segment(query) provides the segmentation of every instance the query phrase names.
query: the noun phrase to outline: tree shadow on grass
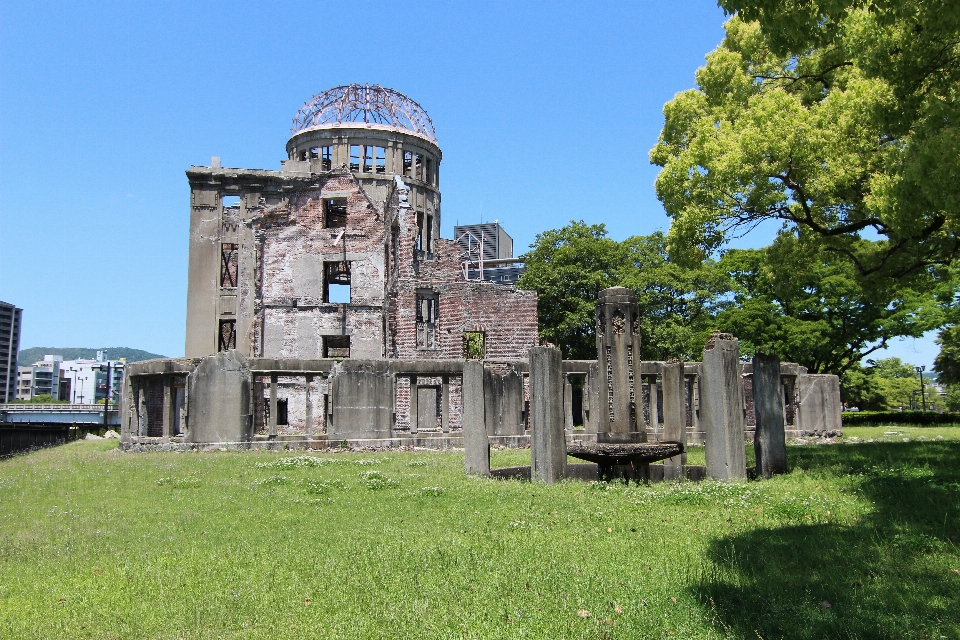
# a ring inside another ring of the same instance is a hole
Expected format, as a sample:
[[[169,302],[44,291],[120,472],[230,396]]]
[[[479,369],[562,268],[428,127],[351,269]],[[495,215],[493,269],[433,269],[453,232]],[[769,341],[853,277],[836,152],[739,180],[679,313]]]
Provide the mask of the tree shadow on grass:
[[[691,589],[713,616],[715,623],[737,637],[806,639],[837,638],[960,638],[960,563],[960,442],[930,442],[790,448],[791,468],[835,478],[849,478],[850,490],[856,489],[858,499],[874,503],[872,512],[856,521],[807,524],[756,530],[711,542],[707,555],[714,566],[710,579]]]

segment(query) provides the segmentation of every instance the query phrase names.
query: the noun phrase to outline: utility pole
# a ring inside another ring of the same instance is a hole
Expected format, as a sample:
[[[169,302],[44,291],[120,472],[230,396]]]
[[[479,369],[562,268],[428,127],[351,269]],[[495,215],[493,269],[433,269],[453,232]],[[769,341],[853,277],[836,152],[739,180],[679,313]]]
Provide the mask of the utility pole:
[[[918,373],[920,380],[921,406],[921,411],[926,411],[925,400],[925,393],[924,388],[923,373],[925,370],[925,365],[921,366],[915,367],[915,369]]]

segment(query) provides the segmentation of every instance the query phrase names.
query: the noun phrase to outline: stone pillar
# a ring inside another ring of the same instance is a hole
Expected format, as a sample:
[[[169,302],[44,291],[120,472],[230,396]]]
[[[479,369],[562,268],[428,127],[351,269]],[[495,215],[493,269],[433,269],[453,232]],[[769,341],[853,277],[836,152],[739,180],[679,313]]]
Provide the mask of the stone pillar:
[[[658,400],[659,392],[657,377],[652,375],[648,380],[649,398],[649,405],[650,429],[655,433],[660,427]]]
[[[277,374],[271,374],[270,379],[269,404],[269,430],[268,435],[275,438],[278,434],[278,418],[277,414],[278,410],[277,395],[278,378]]]
[[[796,421],[796,429],[804,436],[839,436],[842,432],[839,377],[834,375],[801,373],[797,378],[797,387],[798,403]]]
[[[450,391],[449,376],[442,376],[441,393],[441,424],[443,433],[449,433],[449,401]]]
[[[530,380],[531,441],[531,479],[552,484],[566,475],[566,446],[564,426],[563,380],[560,351],[555,347],[532,347],[529,352]]]
[[[462,428],[465,456],[465,470],[468,475],[490,476],[490,449],[486,425],[484,406],[484,369],[482,361],[468,360],[464,362],[461,392],[462,398]]]
[[[409,411],[410,433],[414,434],[418,432],[419,413],[419,391],[417,382],[418,380],[416,374],[409,377],[410,382],[409,387]]]
[[[251,439],[251,422],[249,413],[250,399],[250,373],[247,361],[236,349],[205,357],[194,372],[189,375],[187,385],[188,424],[186,442],[208,444],[245,442]]]
[[[601,380],[600,405],[593,409],[598,412],[597,429],[599,442],[615,442],[630,443],[647,441],[645,429],[637,425],[643,422],[637,411],[637,398],[640,379],[639,374],[639,362],[640,340],[638,332],[638,312],[635,292],[623,287],[612,287],[599,292],[597,308],[597,340],[598,360]]]
[[[571,382],[568,375],[563,375],[563,395],[564,417],[564,424],[565,430],[572,432],[574,427],[572,404],[572,399],[573,391]]]
[[[172,418],[173,401],[172,386],[173,380],[172,376],[166,375],[162,377],[163,387],[163,402],[162,419],[163,423],[162,428],[163,437],[170,437],[172,434],[173,416]]]
[[[683,362],[664,362],[662,375],[663,385],[663,440],[680,442],[686,449],[686,384]],[[683,475],[683,465],[686,461],[686,452],[664,460],[664,480],[680,479]]]
[[[783,385],[781,381],[779,357],[756,354],[753,359],[753,389],[756,426],[754,441],[757,476],[769,479],[773,475],[787,473],[787,458],[785,440],[783,394]]]
[[[137,436],[146,436],[148,433],[148,406],[146,400],[145,386],[146,378],[141,376],[138,380],[136,386],[136,398],[138,419],[137,430]]]
[[[745,411],[739,361],[739,341],[731,335],[717,333],[712,336],[705,346],[702,365],[700,406],[701,410],[700,419],[705,431],[706,475],[712,479],[746,479],[745,443],[744,439],[745,421]]]
[[[314,430],[313,419],[313,406],[311,394],[311,387],[313,380],[313,375],[305,375],[305,427],[307,439],[312,439]]]

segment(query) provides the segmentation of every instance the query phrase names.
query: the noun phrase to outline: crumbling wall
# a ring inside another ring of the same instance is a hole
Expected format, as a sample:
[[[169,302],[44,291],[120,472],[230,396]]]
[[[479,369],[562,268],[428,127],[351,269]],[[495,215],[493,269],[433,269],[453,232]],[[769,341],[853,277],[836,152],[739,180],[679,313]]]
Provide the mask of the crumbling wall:
[[[385,269],[384,258],[385,229],[382,217],[351,174],[342,172],[327,177],[319,184],[297,191],[284,206],[268,209],[252,219],[259,247],[256,295],[257,321],[253,323],[255,355],[262,357],[305,358],[323,358],[323,337],[347,335],[351,337],[350,356],[354,358],[380,358],[384,356],[383,315]],[[348,262],[350,275],[350,304],[325,302],[325,264]],[[329,227],[325,225],[324,199],[346,199],[346,227]]]
[[[416,209],[404,200],[402,186],[395,197],[396,223],[398,228],[395,240],[391,239],[389,332],[388,351],[391,357],[418,359],[464,357],[464,332],[479,332],[484,334],[485,356],[487,360],[505,360],[526,358],[530,348],[537,345],[537,294],[533,291],[522,291],[484,281],[465,281],[462,274],[459,245],[453,240],[435,239],[430,254],[415,249],[419,232]],[[420,294],[435,295],[439,303],[432,347],[418,341],[417,301]]]

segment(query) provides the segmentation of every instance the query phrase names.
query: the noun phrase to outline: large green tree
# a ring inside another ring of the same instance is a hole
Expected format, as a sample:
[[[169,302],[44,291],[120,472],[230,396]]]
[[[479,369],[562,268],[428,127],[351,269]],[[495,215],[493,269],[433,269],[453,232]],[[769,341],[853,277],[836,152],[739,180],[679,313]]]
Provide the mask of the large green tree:
[[[665,237],[659,233],[648,236],[637,236],[618,242],[608,237],[605,226],[573,221],[565,227],[538,234],[529,252],[524,255],[526,271],[518,283],[519,288],[537,290],[541,339],[558,345],[567,359],[596,359],[595,331],[595,311],[598,292],[608,287],[625,286],[637,292],[641,321],[641,355],[644,359],[699,358],[706,336],[713,327],[714,316],[728,304],[723,295],[729,288],[728,280],[711,260],[689,267],[669,261]]]
[[[950,263],[960,250],[960,5],[952,1],[893,0],[848,2],[831,0],[721,0],[721,6],[737,14],[726,23],[726,37],[696,74],[697,88],[682,92],[664,106],[665,124],[650,160],[663,168],[656,182],[657,193],[673,221],[669,237],[673,255],[696,262],[723,246],[732,237],[770,219],[817,240],[824,249],[846,256],[862,276],[925,279],[935,267]]]
[[[886,346],[892,338],[904,336],[918,337],[942,323],[942,310],[928,288],[915,289],[902,282],[886,280],[881,284],[866,284],[853,264],[845,256],[824,249],[819,243],[801,241],[793,233],[781,232],[770,246],[755,250],[729,250],[720,261],[720,266],[736,284],[733,304],[719,315],[717,322],[721,329],[741,338],[742,351],[748,355],[757,351],[779,355],[782,360],[796,362],[808,368],[813,373],[834,373],[842,376],[855,369],[866,356]]]

